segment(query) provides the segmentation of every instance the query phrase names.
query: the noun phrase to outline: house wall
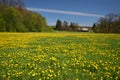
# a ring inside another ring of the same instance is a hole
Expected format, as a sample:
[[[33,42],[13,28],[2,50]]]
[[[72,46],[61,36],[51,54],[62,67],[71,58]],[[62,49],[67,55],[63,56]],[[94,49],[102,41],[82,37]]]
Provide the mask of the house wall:
[[[82,32],[92,32],[92,28],[90,27],[79,27],[78,30]]]

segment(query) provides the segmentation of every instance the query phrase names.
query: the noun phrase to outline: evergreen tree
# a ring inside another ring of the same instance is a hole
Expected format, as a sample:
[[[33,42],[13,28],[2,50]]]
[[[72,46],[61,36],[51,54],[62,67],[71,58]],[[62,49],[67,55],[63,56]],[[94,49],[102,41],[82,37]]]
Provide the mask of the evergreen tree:
[[[56,24],[56,28],[57,30],[61,30],[62,24],[63,23],[59,20],[57,20]]]
[[[93,32],[97,32],[97,27],[95,23],[94,23],[92,27]]]

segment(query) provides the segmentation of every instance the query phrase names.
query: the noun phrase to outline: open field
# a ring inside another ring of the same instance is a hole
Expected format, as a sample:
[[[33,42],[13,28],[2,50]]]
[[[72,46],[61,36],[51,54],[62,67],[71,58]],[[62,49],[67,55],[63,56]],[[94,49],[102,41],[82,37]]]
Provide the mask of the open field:
[[[120,34],[97,34],[91,33],[61,32],[57,32],[55,33],[0,33],[0,80],[52,80],[120,80]]]

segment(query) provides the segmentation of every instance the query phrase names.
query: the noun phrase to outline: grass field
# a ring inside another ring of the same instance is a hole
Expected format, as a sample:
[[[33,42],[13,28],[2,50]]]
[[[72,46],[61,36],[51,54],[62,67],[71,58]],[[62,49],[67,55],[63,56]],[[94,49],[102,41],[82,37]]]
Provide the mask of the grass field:
[[[0,33],[0,80],[120,80],[120,34],[96,34],[92,33],[62,32],[58,32],[54,33]]]

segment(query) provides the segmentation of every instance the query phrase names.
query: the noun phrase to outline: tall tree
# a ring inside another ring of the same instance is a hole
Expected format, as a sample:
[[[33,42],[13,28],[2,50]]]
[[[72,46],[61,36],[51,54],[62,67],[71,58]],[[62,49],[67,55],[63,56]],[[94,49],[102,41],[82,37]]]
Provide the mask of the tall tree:
[[[63,23],[59,20],[57,20],[56,24],[56,28],[57,30],[61,30],[62,24]]]
[[[92,27],[93,32],[96,32],[96,24],[94,23]]]
[[[62,29],[65,30],[69,30],[68,22],[66,21],[64,21],[62,25]]]
[[[112,14],[109,14],[104,17],[100,18],[96,26],[97,26],[97,32],[110,33],[120,33],[120,14],[116,14],[110,13]]]
[[[2,14],[0,14],[0,32],[6,31],[6,21],[4,19]]]
[[[39,14],[34,12],[30,11],[27,10],[22,8],[21,6],[23,5],[22,2],[22,0],[0,0],[0,31],[17,32],[15,31],[19,32],[34,31],[34,32],[39,31],[39,32],[42,31],[47,31],[50,29],[47,27],[46,20],[46,19]]]
[[[112,13],[109,14],[105,16],[107,17],[105,17],[108,23],[108,28],[107,26],[108,30],[107,28],[108,31],[106,32],[110,33],[111,32],[112,22],[114,22],[116,19],[116,15]]]

